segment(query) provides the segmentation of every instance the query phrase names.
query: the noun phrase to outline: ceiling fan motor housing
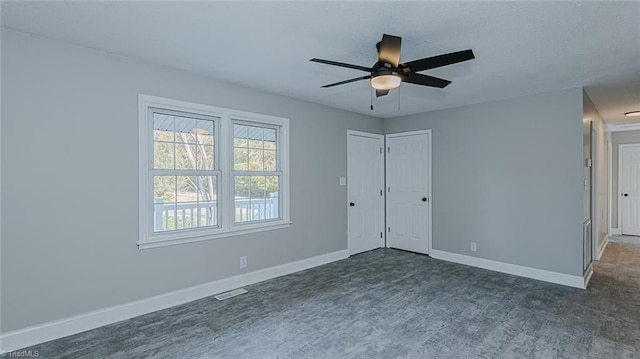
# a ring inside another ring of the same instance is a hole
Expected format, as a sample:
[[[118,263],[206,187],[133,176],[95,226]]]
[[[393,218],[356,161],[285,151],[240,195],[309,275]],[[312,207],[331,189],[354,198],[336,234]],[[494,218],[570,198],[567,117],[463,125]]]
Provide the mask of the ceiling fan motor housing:
[[[371,73],[371,76],[374,77],[385,75],[389,75],[400,76],[400,74],[394,69],[378,66],[374,66]],[[375,64],[378,65],[380,64]]]

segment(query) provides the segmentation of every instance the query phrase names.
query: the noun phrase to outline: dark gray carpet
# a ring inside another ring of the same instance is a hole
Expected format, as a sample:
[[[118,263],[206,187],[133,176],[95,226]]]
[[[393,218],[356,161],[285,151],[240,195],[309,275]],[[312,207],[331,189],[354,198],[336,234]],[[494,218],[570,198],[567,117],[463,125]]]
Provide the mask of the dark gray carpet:
[[[585,291],[436,260],[420,255],[383,248],[348,259],[247,287],[250,293],[220,302],[212,297],[28,348],[38,352],[45,358],[457,358],[640,358],[640,244],[611,243],[598,265],[589,290]]]

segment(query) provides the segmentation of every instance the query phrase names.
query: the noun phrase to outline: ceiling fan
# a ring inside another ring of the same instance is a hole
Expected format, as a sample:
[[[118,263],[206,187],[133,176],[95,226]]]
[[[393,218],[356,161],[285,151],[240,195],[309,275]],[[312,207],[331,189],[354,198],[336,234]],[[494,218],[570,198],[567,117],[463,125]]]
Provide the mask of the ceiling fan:
[[[326,88],[345,84],[357,81],[370,79],[371,85],[376,91],[376,97],[388,95],[389,90],[396,88],[403,82],[432,87],[443,88],[449,85],[452,81],[417,73],[417,72],[470,60],[476,58],[471,49],[420,59],[400,64],[401,37],[384,34],[382,40],[376,44],[378,52],[378,60],[372,67],[368,67],[315,58],[309,61],[359,70],[370,73],[368,75],[355,78],[322,86]]]

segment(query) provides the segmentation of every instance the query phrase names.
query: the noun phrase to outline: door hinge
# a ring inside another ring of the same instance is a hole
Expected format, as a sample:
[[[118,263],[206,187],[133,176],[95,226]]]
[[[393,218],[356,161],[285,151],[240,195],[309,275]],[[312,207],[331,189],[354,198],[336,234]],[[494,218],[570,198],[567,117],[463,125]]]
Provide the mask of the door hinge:
[[[390,153],[390,147],[388,147],[387,150],[388,153]]]
[[[381,146],[380,148],[380,154],[384,153],[383,152],[383,148]]]
[[[383,238],[383,232],[380,232],[380,238]]]
[[[383,196],[383,191],[381,188],[380,192],[380,196]]]
[[[388,187],[388,192],[390,192],[390,187]]]
[[[388,231],[390,234],[390,227],[388,227]]]

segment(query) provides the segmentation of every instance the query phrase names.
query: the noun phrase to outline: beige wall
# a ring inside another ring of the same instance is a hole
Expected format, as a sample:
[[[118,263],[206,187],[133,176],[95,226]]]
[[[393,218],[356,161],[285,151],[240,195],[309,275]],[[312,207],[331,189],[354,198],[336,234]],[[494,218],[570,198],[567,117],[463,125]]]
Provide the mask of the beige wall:
[[[632,131],[616,132],[612,133],[612,214],[611,218],[612,224],[611,223],[612,228],[619,228],[618,223],[618,198],[620,194],[618,190],[618,146],[621,144],[640,144],[640,130],[636,131]]]

